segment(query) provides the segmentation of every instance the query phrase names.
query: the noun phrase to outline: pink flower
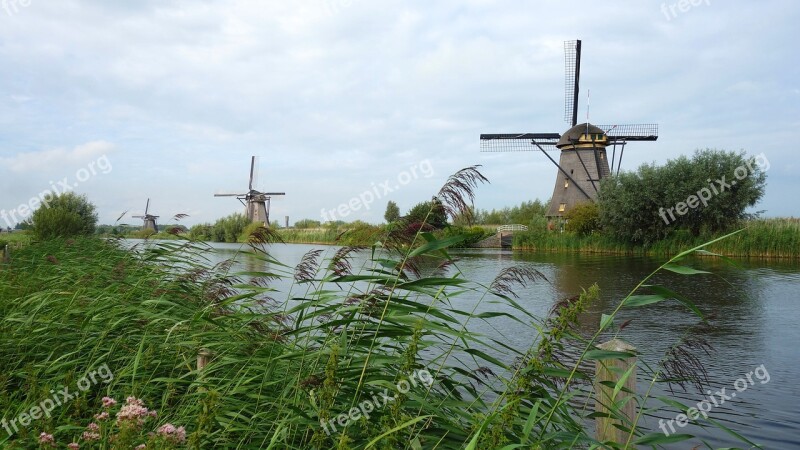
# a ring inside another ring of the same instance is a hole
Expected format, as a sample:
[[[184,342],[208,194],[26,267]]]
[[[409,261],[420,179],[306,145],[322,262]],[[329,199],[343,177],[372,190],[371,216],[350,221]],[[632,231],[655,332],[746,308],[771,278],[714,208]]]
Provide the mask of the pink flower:
[[[100,429],[99,425],[96,423],[92,422],[87,426],[87,430],[91,431],[92,432],[98,432]]]
[[[99,433],[87,431],[86,431],[82,433],[82,439],[89,442],[93,441],[97,441],[101,439]]]
[[[168,441],[175,443],[181,443],[185,442],[186,436],[185,428],[182,426],[176,428],[173,424],[168,423],[158,428],[157,433]]]
[[[74,443],[74,442],[67,445],[68,449],[73,450],[78,450],[80,447],[78,443]]]
[[[151,412],[146,408],[141,400],[134,397],[127,397],[125,406],[124,404],[116,414],[118,422],[127,421],[131,421],[135,422],[139,425],[143,424],[145,419],[152,416]]]
[[[141,444],[137,446],[136,445],[135,450],[142,450],[146,449],[146,445],[145,444]]]
[[[106,411],[102,411],[104,412],[95,415],[94,418],[97,420],[101,421],[106,420],[109,418],[109,413]]]
[[[102,398],[102,403],[105,408],[109,408],[113,406],[117,403],[115,399],[106,396]]]
[[[45,432],[42,432],[39,436],[39,443],[42,444],[54,444],[54,438],[52,434],[49,434]]]

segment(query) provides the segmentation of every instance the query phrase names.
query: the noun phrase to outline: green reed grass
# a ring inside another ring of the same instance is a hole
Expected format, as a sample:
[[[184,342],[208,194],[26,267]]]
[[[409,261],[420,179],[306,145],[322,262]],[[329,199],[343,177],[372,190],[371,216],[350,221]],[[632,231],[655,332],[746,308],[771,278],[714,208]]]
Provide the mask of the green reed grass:
[[[676,297],[659,289],[644,302],[636,298],[644,282],[605,317],[597,334],[580,331],[579,317],[599,294],[596,288],[559,303],[547,317],[534,317],[516,302],[515,290],[527,284],[547,282],[539,272],[522,266],[504,269],[490,285],[465,279],[447,250],[468,236],[436,237],[429,233],[397,227],[368,248],[344,247],[324,261],[318,251],[309,251],[295,268],[284,265],[269,256],[271,230],[259,229],[251,235],[252,257],[262,260],[269,270],[231,273],[232,261],[211,265],[205,257],[212,249],[204,244],[187,241],[148,243],[130,251],[115,241],[87,239],[43,241],[15,251],[9,264],[0,265],[0,406],[6,421],[18,416],[64,385],[74,390],[76,380],[105,363],[115,376],[109,384],[99,384],[9,437],[0,432],[0,443],[11,448],[34,448],[40,431],[54,434],[61,447],[79,437],[106,395],[120,399],[134,394],[159,413],[158,422],[186,426],[190,448],[269,448],[282,449],[621,448],[636,444],[658,445],[666,440],[631,423],[628,444],[598,443],[588,422],[592,411],[591,372],[585,362],[630,356],[593,351],[598,339],[619,332],[613,318],[622,307],[643,307]],[[529,328],[529,348],[513,348],[504,340],[502,322],[514,321]],[[384,391],[396,399],[373,410],[369,416],[338,423],[340,415],[379,396]],[[479,180],[466,168],[438,194],[444,199]],[[422,369],[432,373],[431,385],[420,384],[405,392],[397,386]],[[480,304],[495,305],[488,313],[462,307],[465,294],[480,298]],[[484,321],[498,329],[498,335],[486,336],[469,331],[476,321]],[[289,292],[276,292],[270,284],[279,277],[293,282]],[[200,351],[210,354],[210,363],[200,372],[195,367]],[[358,251],[367,257],[364,266],[352,267]],[[610,404],[612,416],[620,418],[621,404]],[[680,272],[676,256],[666,268]],[[650,406],[645,395],[636,398],[642,408]]]
[[[601,253],[632,255],[669,256],[677,254],[688,248],[694,247],[714,239],[715,235],[703,234],[694,237],[686,231],[678,230],[663,240],[644,246],[637,246],[617,241],[601,233],[583,236],[572,233],[542,232],[519,233],[515,235],[514,248],[520,250],[528,250],[546,252],[568,252]],[[728,239],[714,243],[708,250],[725,256],[779,258],[800,258],[800,219],[756,219],[743,222],[740,226],[744,231]]]

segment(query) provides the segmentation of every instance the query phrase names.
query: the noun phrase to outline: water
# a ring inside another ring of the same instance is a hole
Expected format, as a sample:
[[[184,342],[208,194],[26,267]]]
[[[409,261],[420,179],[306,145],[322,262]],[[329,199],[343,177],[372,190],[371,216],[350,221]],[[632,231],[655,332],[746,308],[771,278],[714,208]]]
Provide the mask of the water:
[[[713,348],[709,355],[699,354],[707,371],[712,395],[724,387],[727,396],[736,391],[735,386],[747,382],[746,389],[715,407],[710,402],[710,417],[732,427],[750,440],[767,448],[800,448],[800,389],[795,382],[800,379],[800,328],[796,326],[800,317],[800,263],[769,260],[737,260],[738,268],[719,260],[704,258],[687,261],[692,267],[713,271],[713,275],[682,276],[670,273],[657,275],[650,283],[663,285],[693,300],[704,314],[712,316],[713,327],[697,331]],[[501,250],[482,249],[455,252],[460,259],[457,265],[467,279],[488,285],[502,268],[518,265],[534,268],[544,274],[548,280],[517,290],[519,304],[537,316],[544,316],[557,300],[578,294],[596,282],[602,291],[601,299],[579,320],[586,332],[596,330],[602,314],[610,312],[624,296],[663,261],[654,258],[595,255],[513,253]],[[644,308],[622,311],[616,323],[631,319],[630,325],[623,330],[622,337],[637,347],[648,361],[658,361],[666,349],[697,323],[682,304],[671,301]],[[528,349],[535,338],[529,328],[510,319],[498,318],[490,324],[478,321],[470,322],[470,329],[504,341],[514,348]],[[271,246],[270,254],[292,268],[310,249],[321,248],[329,258],[336,251],[335,247],[290,244]],[[680,428],[675,425],[675,431],[703,437],[716,448],[743,444],[715,428],[703,429],[691,426]],[[710,398],[707,393],[693,390],[669,392],[658,386],[653,395],[668,395],[689,406]],[[234,257],[243,246],[237,244],[213,244],[220,260]],[[240,256],[237,268],[244,270],[267,270],[260,261]],[[458,309],[469,310],[479,302],[478,296],[458,296]],[[511,307],[481,303],[476,310],[500,309],[519,317]],[[290,277],[272,285],[283,292],[291,289]],[[659,417],[645,417],[645,425],[658,431]],[[689,443],[676,444],[673,448],[691,448],[702,443],[696,438]],[[649,385],[640,370],[639,389],[643,393]],[[674,419],[676,414],[662,411],[660,419]],[[356,272],[363,258],[353,263]]]

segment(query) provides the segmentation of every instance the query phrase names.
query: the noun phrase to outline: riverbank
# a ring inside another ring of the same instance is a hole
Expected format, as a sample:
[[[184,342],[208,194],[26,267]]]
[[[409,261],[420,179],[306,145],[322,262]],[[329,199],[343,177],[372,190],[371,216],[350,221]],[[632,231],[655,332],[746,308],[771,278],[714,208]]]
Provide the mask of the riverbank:
[[[577,440],[592,444],[594,431],[584,420],[585,411],[573,409],[563,398],[586,394],[582,387],[563,383],[572,366],[548,357],[550,351],[563,354],[576,326],[591,334],[600,320],[596,312],[581,313],[589,303],[610,313],[602,319],[612,327],[615,304],[627,294],[622,291],[599,298],[595,287],[568,303],[553,317],[550,289],[533,266],[495,267],[468,259],[439,272],[448,240],[433,241],[406,251],[425,256],[412,271],[402,252],[383,252],[377,257],[370,252],[339,251],[325,259],[313,249],[302,248],[288,267],[257,251],[246,254],[247,262],[231,263],[232,254],[201,243],[157,241],[132,253],[117,247],[114,240],[77,238],[29,244],[13,253],[10,263],[0,264],[0,367],[0,407],[9,421],[39,405],[57,385],[76,392],[75,400],[63,402],[50,416],[36,419],[0,438],[0,446],[34,448],[40,432],[52,433],[61,445],[79,438],[97,420],[103,443],[117,432],[113,421],[95,419],[107,396],[121,399],[134,394],[159,415],[148,419],[136,443],[149,439],[146,433],[168,423],[184,427],[191,448],[234,446],[251,449],[273,440],[279,448],[335,448],[344,439],[351,444],[342,448],[363,448],[373,441],[388,449],[402,447],[404,442],[419,440],[419,448],[462,448],[475,441],[479,448],[560,444],[564,449]],[[525,307],[517,303],[514,292],[528,283],[541,289],[543,298],[525,295]],[[564,273],[548,277],[574,292],[583,282]],[[633,439],[659,439],[659,432],[640,424]],[[682,324],[685,312],[668,307],[663,312]],[[371,404],[368,414],[353,419],[352,407]],[[479,267],[483,275],[462,273],[456,266]],[[485,335],[476,330],[513,329],[514,333]],[[375,402],[381,391],[395,399],[391,404]],[[86,374],[100,372],[103,382],[89,382]],[[526,431],[532,426],[551,437],[544,438]],[[539,401],[540,415],[532,416],[531,405]],[[453,355],[430,362],[430,354]],[[592,348],[591,342],[578,346],[577,352]],[[558,415],[557,425],[545,418]],[[504,258],[489,258],[505,266]],[[634,342],[646,343],[647,334]],[[591,359],[611,357],[592,354]]]
[[[624,255],[655,256],[664,256],[673,255],[710,241],[719,236],[704,234],[693,236],[687,232],[675,232],[666,239],[651,244],[639,246],[622,243],[600,233],[583,236],[568,232],[562,233],[541,231],[543,232],[526,232],[514,234],[513,250],[558,253],[598,253]],[[788,218],[786,219],[762,219],[747,221],[743,226],[743,231],[731,237],[706,247],[708,251],[730,257],[781,258],[800,259],[800,219]]]

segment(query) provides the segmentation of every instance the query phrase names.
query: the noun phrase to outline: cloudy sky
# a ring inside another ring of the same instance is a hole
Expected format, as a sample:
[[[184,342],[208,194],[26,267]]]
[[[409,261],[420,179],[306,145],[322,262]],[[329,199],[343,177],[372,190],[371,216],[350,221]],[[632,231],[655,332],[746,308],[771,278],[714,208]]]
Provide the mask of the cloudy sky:
[[[348,212],[347,220],[381,221],[387,200],[395,200],[403,211],[434,194],[451,172],[478,163],[492,184],[479,188],[476,206],[491,209],[550,196],[557,170],[539,153],[480,153],[479,133],[564,132],[564,40],[583,39],[581,94],[591,91],[590,121],[597,123],[659,123],[659,141],[628,145],[623,167],[631,170],[645,162],[660,162],[707,147],[764,154],[770,162],[767,193],[759,207],[769,216],[799,216],[800,166],[795,146],[800,122],[800,67],[798,55],[800,4],[792,0],[758,2],[709,0],[665,1],[572,1],[408,0],[176,1],[0,0],[0,209],[19,212],[19,205],[48,188],[68,182],[97,205],[101,223],[111,223],[125,210],[140,214],[149,196],[153,212],[167,218],[177,213],[189,214],[186,224],[209,221],[242,209],[236,199],[212,197],[215,192],[246,190],[251,155],[259,155],[259,188],[288,194],[273,202],[272,218],[320,219],[322,214],[370,190],[377,199],[371,207]],[[586,117],[586,98],[582,94],[580,117]]]

